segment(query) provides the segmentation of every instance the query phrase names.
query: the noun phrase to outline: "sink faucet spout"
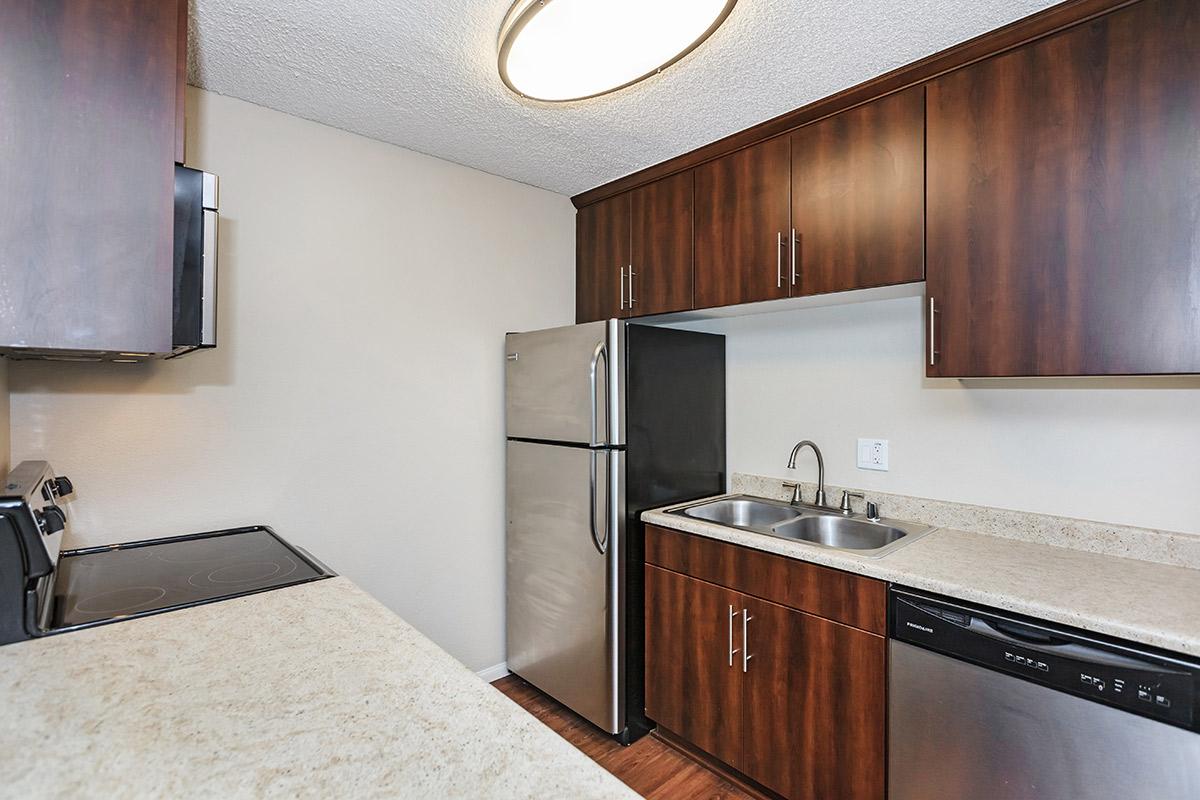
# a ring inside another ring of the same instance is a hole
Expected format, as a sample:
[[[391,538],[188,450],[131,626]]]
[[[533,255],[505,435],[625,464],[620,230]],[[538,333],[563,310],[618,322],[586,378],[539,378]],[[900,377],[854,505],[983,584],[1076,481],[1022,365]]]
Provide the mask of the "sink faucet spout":
[[[818,468],[818,487],[814,501],[814,505],[823,507],[827,505],[824,480],[824,467],[822,454],[818,446],[812,440],[802,440],[793,447],[787,465],[789,469],[794,469],[799,451],[805,447],[811,447],[816,457]],[[800,490],[798,484],[792,501],[799,501]]]

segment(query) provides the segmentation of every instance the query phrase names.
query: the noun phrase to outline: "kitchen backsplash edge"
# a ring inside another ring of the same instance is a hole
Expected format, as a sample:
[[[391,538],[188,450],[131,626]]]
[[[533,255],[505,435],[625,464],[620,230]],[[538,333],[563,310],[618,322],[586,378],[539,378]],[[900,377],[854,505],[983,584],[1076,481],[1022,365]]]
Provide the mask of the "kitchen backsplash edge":
[[[1200,535],[1143,528],[1043,514],[996,508],[831,485],[826,485],[828,503],[836,507],[844,489],[863,492],[867,500],[878,503],[882,517],[920,522],[942,528],[948,528],[1169,565],[1200,569]],[[792,489],[783,487],[784,478],[732,473],[730,492],[783,500],[790,499]],[[815,483],[801,482],[805,500],[811,500],[817,487]],[[854,498],[854,509],[861,512],[864,501]]]

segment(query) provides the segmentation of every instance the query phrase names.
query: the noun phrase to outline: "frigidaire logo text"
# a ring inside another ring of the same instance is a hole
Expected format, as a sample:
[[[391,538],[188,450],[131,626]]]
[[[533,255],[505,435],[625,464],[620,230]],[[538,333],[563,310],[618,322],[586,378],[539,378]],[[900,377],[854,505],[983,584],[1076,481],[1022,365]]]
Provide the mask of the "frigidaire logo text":
[[[934,632],[932,628],[911,622],[906,622],[906,626],[917,629],[924,632],[932,634]]]

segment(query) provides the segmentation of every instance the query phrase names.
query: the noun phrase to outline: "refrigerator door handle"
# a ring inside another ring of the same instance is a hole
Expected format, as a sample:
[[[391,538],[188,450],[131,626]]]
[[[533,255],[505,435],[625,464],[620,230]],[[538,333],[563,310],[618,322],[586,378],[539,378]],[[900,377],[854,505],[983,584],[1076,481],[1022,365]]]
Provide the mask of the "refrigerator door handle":
[[[589,370],[590,402],[590,446],[597,446],[603,444],[598,437],[597,373],[600,361],[604,360],[607,367],[607,344],[602,340],[596,344],[590,363]],[[605,408],[608,409],[608,392],[609,382],[606,377],[605,386]]]
[[[590,454],[589,467],[589,488],[590,506],[589,511],[590,531],[593,545],[601,556],[606,555],[608,542],[608,520],[605,520],[604,528],[607,534],[602,542],[598,535],[596,507],[597,495],[597,458],[602,455],[601,451],[592,450]],[[609,505],[606,501],[605,508]]]

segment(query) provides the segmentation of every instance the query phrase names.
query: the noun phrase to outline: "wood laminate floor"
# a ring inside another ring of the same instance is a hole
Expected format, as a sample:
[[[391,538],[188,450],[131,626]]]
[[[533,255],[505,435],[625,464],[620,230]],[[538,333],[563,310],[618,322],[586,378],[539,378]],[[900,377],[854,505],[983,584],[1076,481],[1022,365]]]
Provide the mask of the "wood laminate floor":
[[[652,735],[647,736],[624,748],[582,718],[515,675],[510,675],[493,682],[494,686],[634,790],[649,800],[754,800],[754,798],[703,765]]]

